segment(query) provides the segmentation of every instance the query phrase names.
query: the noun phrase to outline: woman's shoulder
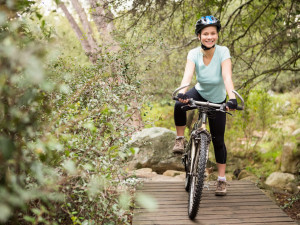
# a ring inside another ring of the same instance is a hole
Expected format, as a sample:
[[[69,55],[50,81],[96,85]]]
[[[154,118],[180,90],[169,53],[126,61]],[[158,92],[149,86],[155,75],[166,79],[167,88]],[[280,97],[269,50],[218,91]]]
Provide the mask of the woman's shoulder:
[[[193,54],[200,53],[201,53],[200,48],[201,50],[201,47],[197,47],[192,49],[188,52],[191,53],[195,53]]]
[[[216,47],[220,52],[229,51],[228,47],[219,45],[216,45]]]
[[[200,57],[198,56],[202,54],[200,50],[201,48],[202,47],[198,47],[191,49],[188,53],[188,58],[191,57],[195,58],[196,56],[196,58]]]

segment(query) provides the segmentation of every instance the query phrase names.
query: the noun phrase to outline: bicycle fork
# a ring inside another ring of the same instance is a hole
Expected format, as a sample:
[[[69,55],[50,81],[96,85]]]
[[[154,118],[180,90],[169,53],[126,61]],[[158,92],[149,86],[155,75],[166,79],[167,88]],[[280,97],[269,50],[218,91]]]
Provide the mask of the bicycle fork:
[[[191,143],[190,153],[185,153],[182,158],[182,161],[185,167],[186,172],[188,172],[188,174],[191,178],[197,176],[195,165],[198,165],[195,162],[197,154],[201,154],[196,150],[198,149],[197,147],[200,141],[200,133],[204,133],[209,137],[208,140],[208,144],[207,142],[208,146],[210,142],[210,135],[207,130],[206,128],[207,120],[207,115],[206,113],[202,113],[201,116],[200,123],[198,128],[192,131],[191,136]],[[208,149],[207,147],[206,156],[206,163],[208,159]],[[187,159],[189,160],[189,165],[186,165]],[[209,191],[209,186],[207,185],[204,186],[208,188]],[[188,154],[190,154],[190,159],[188,158]],[[189,166],[191,168],[186,168]]]

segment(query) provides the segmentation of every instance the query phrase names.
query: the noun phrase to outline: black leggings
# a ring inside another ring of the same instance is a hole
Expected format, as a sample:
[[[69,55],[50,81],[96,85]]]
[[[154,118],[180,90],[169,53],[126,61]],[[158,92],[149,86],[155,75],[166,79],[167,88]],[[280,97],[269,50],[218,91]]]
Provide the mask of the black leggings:
[[[226,147],[224,141],[225,128],[226,120],[226,114],[222,112],[215,111],[208,120],[209,120],[209,125],[213,143],[216,161],[217,163],[224,164],[226,163],[227,153]],[[174,115],[175,125],[178,126],[185,126],[186,124],[186,111],[191,110],[191,108],[186,107],[185,109],[181,109],[181,106],[187,105],[176,100],[174,111]],[[189,98],[192,98],[197,101],[203,101],[207,102],[207,100],[202,97],[195,88],[194,86],[193,88],[189,90],[186,94]],[[223,102],[219,103],[220,104],[226,102],[226,98]]]

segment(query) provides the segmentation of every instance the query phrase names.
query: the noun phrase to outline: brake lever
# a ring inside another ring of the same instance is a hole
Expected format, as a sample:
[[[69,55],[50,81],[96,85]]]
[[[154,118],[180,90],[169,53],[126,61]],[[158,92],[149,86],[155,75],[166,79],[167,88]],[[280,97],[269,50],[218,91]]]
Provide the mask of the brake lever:
[[[183,109],[187,107],[193,108],[197,108],[197,105],[195,104],[193,99],[192,98],[188,100],[190,101],[186,104],[188,105],[181,106],[181,109]]]
[[[233,116],[233,114],[226,111],[223,111],[226,113],[232,116]]]
[[[233,116],[233,114],[228,112],[221,109],[216,109],[216,111],[218,111],[229,114],[229,115]]]
[[[184,109],[190,107],[189,105],[185,105],[180,107],[182,108],[180,109]]]

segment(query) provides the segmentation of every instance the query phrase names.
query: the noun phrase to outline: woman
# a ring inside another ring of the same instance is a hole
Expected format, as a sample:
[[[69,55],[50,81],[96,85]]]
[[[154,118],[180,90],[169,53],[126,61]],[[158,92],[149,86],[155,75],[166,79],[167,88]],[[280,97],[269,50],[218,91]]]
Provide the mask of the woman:
[[[186,66],[183,79],[182,78],[181,86],[188,84],[192,81],[194,71],[196,71],[197,84],[187,92],[187,88],[181,90],[178,95],[179,101],[175,103],[174,118],[176,127],[177,135],[173,152],[177,154],[182,154],[184,151],[184,132],[186,124],[186,111],[180,108],[187,103],[189,98],[199,101],[208,101],[214,103],[222,103],[226,102],[226,90],[230,100],[226,104],[227,110],[235,110],[237,107],[237,102],[233,92],[234,88],[232,80],[232,69],[230,53],[227,47],[216,45],[218,38],[218,34],[221,28],[221,25],[219,20],[212,16],[205,16],[197,21],[195,32],[201,43],[201,47],[194,48],[188,53]],[[217,188],[215,194],[218,195],[226,195],[226,179],[225,174],[227,153],[224,138],[226,119],[226,114],[221,112],[216,112],[213,118],[209,118],[209,123],[218,171],[218,177]]]

